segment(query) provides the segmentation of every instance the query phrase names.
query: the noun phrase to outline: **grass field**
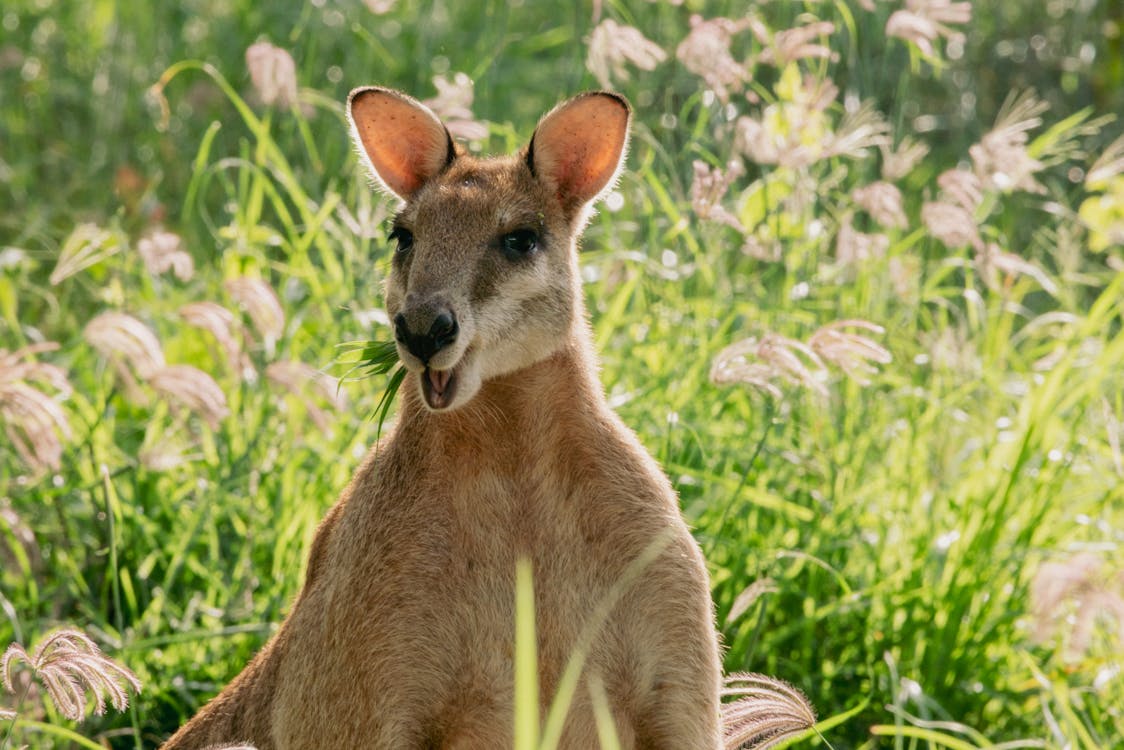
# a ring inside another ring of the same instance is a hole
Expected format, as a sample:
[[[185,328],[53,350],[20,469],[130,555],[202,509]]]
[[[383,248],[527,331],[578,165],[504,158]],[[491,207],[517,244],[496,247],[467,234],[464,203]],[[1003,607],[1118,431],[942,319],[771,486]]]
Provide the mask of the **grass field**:
[[[350,87],[379,82],[427,99],[480,152],[510,151],[525,143],[541,113],[572,92],[609,85],[631,98],[637,113],[627,171],[585,234],[582,264],[607,394],[667,471],[708,560],[728,671],[760,671],[799,686],[816,706],[823,732],[794,746],[839,748],[1119,748],[1124,732],[1124,131],[1123,6],[1108,0],[990,3],[894,2],[661,2],[614,0],[575,5],[519,1],[254,3],[193,0],[140,12],[128,3],[15,0],[0,12],[0,643],[33,646],[58,626],[78,627],[144,683],[127,710],[72,722],[23,667],[0,697],[0,747],[154,747],[236,674],[277,625],[297,591],[312,531],[374,439],[386,377],[348,378],[346,342],[390,339],[381,305],[390,203],[372,191],[349,146],[342,104]]]

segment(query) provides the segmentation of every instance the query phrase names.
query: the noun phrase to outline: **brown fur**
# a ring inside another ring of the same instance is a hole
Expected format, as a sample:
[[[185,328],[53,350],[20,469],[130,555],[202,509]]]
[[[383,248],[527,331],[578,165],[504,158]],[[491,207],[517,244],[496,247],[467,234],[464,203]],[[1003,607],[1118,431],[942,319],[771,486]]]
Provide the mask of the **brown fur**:
[[[583,674],[598,676],[605,686],[623,749],[714,750],[719,747],[719,652],[704,561],[679,512],[677,498],[659,467],[605,403],[583,310],[575,244],[592,201],[611,183],[624,156],[628,108],[618,97],[599,93],[571,100],[544,118],[527,153],[482,161],[450,150],[444,127],[409,97],[379,88],[356,91],[350,103],[357,138],[379,181],[405,200],[396,223],[413,231],[413,248],[396,255],[386,294],[391,319],[401,313],[411,330],[426,330],[441,309],[453,311],[461,328],[455,343],[435,353],[427,365],[457,373],[451,404],[434,410],[422,387],[426,365],[400,345],[407,369],[396,426],[372,451],[316,533],[304,587],[279,632],[232,683],[165,744],[166,750],[190,750],[247,741],[261,748],[429,748],[495,750],[512,745],[513,730],[514,577],[519,558],[532,561],[543,716],[584,627],[631,562],[661,538],[667,543],[626,589],[595,638]],[[582,750],[598,747],[590,694],[583,681],[568,717],[561,747]],[[509,258],[496,243],[518,228],[536,231],[540,244],[531,257]]]

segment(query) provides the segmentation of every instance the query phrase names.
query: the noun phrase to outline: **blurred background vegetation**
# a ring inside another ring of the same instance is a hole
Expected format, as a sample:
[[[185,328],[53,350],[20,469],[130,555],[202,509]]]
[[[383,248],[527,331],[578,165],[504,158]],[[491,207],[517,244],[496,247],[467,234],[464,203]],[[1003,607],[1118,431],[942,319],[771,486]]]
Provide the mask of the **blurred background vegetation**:
[[[801,687],[817,707],[833,747],[1112,747],[1124,733],[1124,504],[1120,442],[1124,434],[1124,140],[1124,4],[1103,0],[989,3],[851,0],[759,3],[625,0],[566,5],[516,1],[262,3],[204,0],[139,7],[112,1],[12,0],[0,10],[0,642],[31,645],[59,624],[79,626],[146,685],[127,712],[71,724],[30,681],[0,700],[20,717],[0,747],[154,747],[236,673],[280,621],[297,589],[311,532],[373,439],[381,378],[342,383],[337,343],[390,337],[380,310],[389,203],[371,191],[348,142],[342,103],[351,87],[375,83],[404,89],[465,124],[472,150],[517,149],[553,103],[579,90],[612,85],[638,110],[628,173],[585,235],[583,266],[608,395],[671,475],[709,561],[729,670],[765,671]],[[891,168],[905,137],[925,146],[900,171]],[[268,69],[252,78],[247,50],[261,42]]]

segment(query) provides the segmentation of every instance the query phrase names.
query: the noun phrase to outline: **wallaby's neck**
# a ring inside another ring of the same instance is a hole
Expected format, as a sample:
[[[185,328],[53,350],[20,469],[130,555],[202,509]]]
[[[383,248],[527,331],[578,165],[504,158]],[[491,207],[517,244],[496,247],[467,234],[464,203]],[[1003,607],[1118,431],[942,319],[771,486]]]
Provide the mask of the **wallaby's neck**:
[[[417,377],[409,377],[403,382],[397,431],[400,436],[423,440],[438,452],[451,459],[484,460],[503,455],[526,456],[528,451],[549,451],[560,447],[560,443],[578,440],[600,421],[607,408],[597,373],[597,364],[587,329],[579,325],[579,332],[574,332],[554,354],[531,366],[486,381],[470,402],[450,412],[434,413],[423,405]]]

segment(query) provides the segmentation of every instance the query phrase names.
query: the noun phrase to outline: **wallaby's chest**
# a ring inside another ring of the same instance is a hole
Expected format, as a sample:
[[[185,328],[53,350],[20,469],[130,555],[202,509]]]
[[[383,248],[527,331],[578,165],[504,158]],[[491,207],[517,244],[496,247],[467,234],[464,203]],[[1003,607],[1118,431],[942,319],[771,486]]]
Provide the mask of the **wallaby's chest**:
[[[591,486],[553,481],[549,474],[507,473],[474,466],[451,482],[436,482],[424,476],[413,477],[412,487],[402,494],[377,484],[350,501],[332,536],[322,576],[293,614],[308,624],[297,628],[289,653],[318,665],[312,682],[293,690],[294,703],[316,702],[318,693],[345,685],[371,725],[361,730],[374,733],[394,747],[419,739],[436,747],[456,746],[455,735],[465,732],[494,740],[469,743],[474,748],[509,744],[513,701],[516,562],[523,557],[533,562],[539,658],[543,695],[551,695],[591,613],[611,587],[614,573],[603,554],[607,547],[590,524]],[[615,640],[611,623],[590,663]],[[398,716],[393,727],[382,724],[381,716]]]

